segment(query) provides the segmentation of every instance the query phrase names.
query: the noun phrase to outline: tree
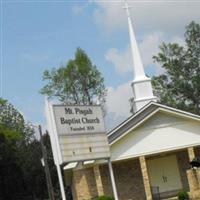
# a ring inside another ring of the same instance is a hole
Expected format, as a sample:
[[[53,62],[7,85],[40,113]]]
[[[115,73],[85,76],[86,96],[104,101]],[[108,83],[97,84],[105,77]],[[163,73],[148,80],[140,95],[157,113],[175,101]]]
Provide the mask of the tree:
[[[41,200],[47,198],[48,196],[45,178],[45,175],[43,167],[40,161],[42,155],[40,142],[34,137],[34,130],[31,125],[26,123],[24,119],[22,114],[11,104],[6,100],[0,98],[0,189],[0,199],[16,200],[35,199]]]
[[[18,166],[17,157],[17,152],[16,145],[15,141],[19,139],[19,135],[17,132],[10,129],[2,125],[0,125],[0,189],[0,199],[7,199],[11,200],[18,199],[16,200],[23,199],[24,187],[22,176],[22,172],[19,165]]]
[[[8,129],[10,129],[12,133],[18,134],[23,142],[27,142],[32,139],[33,139],[34,133],[34,129],[33,129],[31,124],[30,123],[26,123],[22,114],[10,103],[7,100],[0,98],[0,124]],[[8,135],[11,137],[14,135],[12,134]],[[19,137],[18,138],[19,140]]]
[[[46,183],[44,169],[41,163],[42,154],[40,142],[35,139],[33,140],[27,144],[23,144],[18,150],[17,158],[17,164],[18,162],[22,171],[22,178],[25,184],[24,188],[27,190],[23,193],[26,198],[33,199],[46,199],[48,196]]]
[[[24,127],[25,123],[24,119],[21,113],[14,108],[12,104],[10,104],[7,100],[0,98],[0,124],[4,125],[4,126],[8,127],[13,130],[20,132],[23,132]]]
[[[159,63],[165,70],[164,74],[157,76],[153,77],[152,82],[156,96],[158,97],[160,102],[167,105],[187,111],[194,112],[192,113],[200,114],[200,24],[196,23],[193,21],[186,27],[185,38],[185,44],[182,46],[176,43],[168,43],[170,44],[163,43],[160,47],[160,53],[153,57],[155,62]]]
[[[40,92],[50,97],[56,97],[62,102],[69,104],[78,104],[89,105],[94,104],[96,100],[103,102],[105,101],[106,91],[104,84],[104,80],[100,73],[95,65],[93,65],[90,59],[87,55],[82,49],[78,48],[75,53],[75,59],[69,60],[66,66],[61,66],[57,69],[53,68],[51,71],[45,70],[43,76],[43,80],[48,81],[48,83],[42,88]]]

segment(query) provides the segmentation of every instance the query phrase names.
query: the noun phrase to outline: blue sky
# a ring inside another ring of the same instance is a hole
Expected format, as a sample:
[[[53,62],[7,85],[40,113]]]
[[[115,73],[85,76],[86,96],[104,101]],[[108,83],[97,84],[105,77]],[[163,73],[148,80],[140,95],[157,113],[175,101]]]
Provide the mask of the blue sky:
[[[94,63],[102,73],[105,79],[105,84],[108,89],[107,111],[108,109],[107,126],[109,128],[129,116],[129,105],[128,100],[132,94],[130,82],[133,78],[132,62],[130,52],[128,29],[126,16],[120,1],[100,1],[96,0],[90,1],[8,1],[1,1],[1,77],[2,88],[1,95],[3,98],[7,99],[18,109],[23,113],[26,119],[36,124],[46,124],[44,113],[44,97],[38,93],[40,89],[45,83],[42,80],[42,75],[44,70],[59,66],[66,63],[71,58],[72,58],[77,47],[84,49]],[[129,1],[132,6],[131,14],[146,73],[150,75],[162,73],[162,69],[153,63],[151,57],[158,52],[158,46],[162,41],[171,42],[177,42],[184,45],[183,35],[185,27],[192,19],[200,23],[200,1],[160,1]]]

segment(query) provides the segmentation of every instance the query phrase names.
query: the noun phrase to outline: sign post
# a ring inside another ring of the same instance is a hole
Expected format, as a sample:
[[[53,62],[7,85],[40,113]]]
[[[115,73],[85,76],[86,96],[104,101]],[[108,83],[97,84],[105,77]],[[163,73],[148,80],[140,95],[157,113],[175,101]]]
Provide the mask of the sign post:
[[[116,187],[114,175],[111,161],[112,160],[108,159],[109,173],[110,171],[111,182],[113,191],[114,197],[115,200],[118,200],[118,196]]]
[[[42,152],[42,158],[44,163],[43,164],[45,172],[47,184],[48,192],[50,200],[55,200],[53,186],[52,187],[52,182],[50,173],[47,159],[47,153],[46,148],[43,142],[42,129],[40,124],[38,127],[40,136],[40,140]]]
[[[60,165],[57,164],[56,166],[58,175],[59,183],[61,192],[62,200],[66,200],[66,198],[64,186],[62,175],[61,169]]]

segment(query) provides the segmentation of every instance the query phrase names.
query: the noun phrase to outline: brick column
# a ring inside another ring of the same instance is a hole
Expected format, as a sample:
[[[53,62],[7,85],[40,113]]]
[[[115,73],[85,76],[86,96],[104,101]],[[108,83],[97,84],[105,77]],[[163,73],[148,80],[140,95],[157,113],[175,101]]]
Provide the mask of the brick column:
[[[190,189],[191,193],[192,192],[199,189],[198,181],[197,178],[196,174],[196,170],[192,169],[190,169],[186,171],[187,173],[188,181]]]
[[[187,176],[190,190],[190,197],[191,199],[195,199],[200,196],[200,188],[199,181],[200,179],[199,170],[195,169],[190,169],[185,172],[187,172]],[[195,157],[195,152],[193,147],[190,147],[186,150],[188,150],[189,162],[191,162]]]
[[[197,178],[199,186],[200,189],[200,168],[197,168],[196,171]]]
[[[101,176],[99,168],[99,165],[94,165],[93,167],[94,173],[96,184],[98,195],[99,196],[104,195],[103,187],[102,182]]]
[[[195,154],[194,149],[193,147],[190,147],[186,150],[188,150],[189,161],[191,161],[195,158]]]
[[[139,157],[141,169],[143,180],[145,191],[146,196],[146,200],[152,200],[152,196],[150,183],[147,169],[146,161],[144,156],[140,156],[142,157]]]
[[[187,172],[187,176],[190,190],[190,197],[191,199],[195,199],[200,196],[200,191],[197,175],[197,171],[194,169],[190,169],[185,172]]]

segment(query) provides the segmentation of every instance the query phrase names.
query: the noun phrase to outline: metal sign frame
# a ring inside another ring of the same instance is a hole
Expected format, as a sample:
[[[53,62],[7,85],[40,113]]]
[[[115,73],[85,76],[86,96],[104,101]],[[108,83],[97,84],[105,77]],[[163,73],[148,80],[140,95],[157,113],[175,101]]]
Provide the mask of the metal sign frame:
[[[108,156],[95,158],[78,160],[72,160],[69,162],[63,162],[60,146],[58,139],[58,134],[56,124],[55,114],[53,108],[53,104],[46,99],[45,102],[45,108],[46,114],[50,135],[51,144],[53,153],[54,160],[57,170],[60,188],[61,190],[62,200],[66,200],[66,198],[64,186],[61,169],[65,164],[73,162],[82,161],[97,160],[104,159],[108,160],[108,165],[111,178],[111,181],[114,194],[116,200],[118,200],[118,196],[116,186],[113,172],[112,165],[110,158],[110,150]],[[92,133],[93,135],[104,134],[107,136],[105,131],[103,134],[103,132],[101,133]],[[83,134],[76,134],[78,133],[74,134],[77,136]],[[109,149],[109,144],[108,147]]]
[[[59,165],[62,165],[71,162],[83,161],[92,160],[106,159],[110,158],[110,152],[106,133],[105,129],[103,116],[102,114],[101,107],[97,105],[91,106],[73,106],[52,104],[52,103],[46,100],[46,113],[48,121],[48,126],[50,130],[50,137],[52,144],[54,159]],[[82,112],[81,114],[73,113],[72,115],[65,113],[65,109],[70,109],[74,111],[75,109],[79,109],[82,111],[86,111],[90,109],[91,113],[86,116]],[[65,117],[65,120],[73,119],[81,121],[77,124],[62,124],[60,119]],[[91,124],[86,122],[84,123],[81,122],[82,119],[86,119],[89,120],[94,118],[99,120],[97,121],[99,122]],[[78,131],[70,131],[70,127],[74,129],[78,127],[82,127],[85,129]],[[92,127],[93,129],[88,131],[87,127]]]

